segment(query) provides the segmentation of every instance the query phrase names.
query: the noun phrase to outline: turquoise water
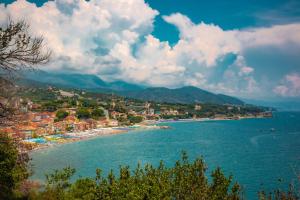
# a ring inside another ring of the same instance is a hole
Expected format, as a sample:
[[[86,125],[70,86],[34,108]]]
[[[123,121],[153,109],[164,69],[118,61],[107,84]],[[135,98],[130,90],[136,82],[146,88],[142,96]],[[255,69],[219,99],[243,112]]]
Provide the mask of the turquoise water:
[[[208,172],[220,165],[227,175],[233,174],[235,179],[243,186],[247,199],[257,199],[257,191],[261,189],[273,189],[279,186],[286,185],[297,178],[293,170],[300,170],[300,112],[279,112],[274,114],[274,118],[264,119],[248,119],[232,121],[186,122],[169,123],[172,129],[162,130],[134,131],[127,134],[100,137],[89,140],[66,144],[56,147],[41,150],[31,153],[34,173],[32,179],[43,179],[45,173],[49,172],[54,169],[62,168],[69,165],[77,169],[77,176],[95,176],[95,168],[102,168],[106,174],[111,168],[116,171],[120,165],[129,165],[133,167],[139,162],[143,164],[148,162],[157,165],[160,160],[164,160],[168,166],[172,166],[179,157],[182,150],[187,151],[191,160],[202,154],[208,166]],[[277,179],[283,179],[280,183]]]
[[[43,144],[47,142],[44,138],[30,138],[32,139],[28,139],[24,141],[39,143],[39,144]]]

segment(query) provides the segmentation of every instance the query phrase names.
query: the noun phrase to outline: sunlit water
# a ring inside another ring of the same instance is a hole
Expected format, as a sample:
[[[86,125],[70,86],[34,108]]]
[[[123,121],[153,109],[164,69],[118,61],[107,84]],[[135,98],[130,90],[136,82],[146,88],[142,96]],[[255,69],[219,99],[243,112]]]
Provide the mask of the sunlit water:
[[[167,166],[172,166],[179,157],[182,150],[187,151],[191,160],[201,155],[203,156],[208,166],[208,175],[214,167],[221,166],[227,175],[233,174],[235,179],[243,186],[247,199],[257,199],[257,191],[263,188],[268,190],[284,186],[296,179],[295,170],[299,172],[300,166],[300,112],[279,112],[274,114],[274,118],[264,119],[248,119],[232,121],[184,122],[168,123],[173,128],[166,130],[134,131],[126,134],[98,137],[93,139],[61,145],[56,147],[36,151],[31,154],[34,173],[32,179],[44,180],[44,174],[69,165],[77,170],[76,176],[95,176],[95,168],[101,168],[105,174],[111,169],[117,171],[120,165],[128,165],[134,168],[138,162],[144,163],[150,163],[157,165],[160,160],[164,160]],[[277,179],[283,179],[280,183]]]

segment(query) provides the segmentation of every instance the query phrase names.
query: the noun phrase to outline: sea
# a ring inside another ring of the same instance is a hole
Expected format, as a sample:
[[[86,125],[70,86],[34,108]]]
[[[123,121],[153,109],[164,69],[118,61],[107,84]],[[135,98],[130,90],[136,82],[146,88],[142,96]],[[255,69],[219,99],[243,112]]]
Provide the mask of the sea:
[[[203,157],[208,167],[207,176],[209,177],[213,169],[219,166],[227,176],[232,175],[237,182],[242,186],[245,199],[258,199],[257,192],[261,190],[270,191],[279,188],[286,188],[290,183],[299,184],[297,177],[300,173],[300,112],[274,112],[274,116],[270,118],[262,118],[235,120],[184,122],[171,122],[162,124],[170,126],[170,129],[148,130],[133,131],[123,134],[98,137],[73,143],[69,143],[35,151],[31,153],[33,174],[30,179],[44,181],[46,173],[50,173],[54,170],[70,166],[76,169],[75,177],[95,177],[95,170],[100,167],[106,175],[111,169],[118,173],[119,166],[129,165],[131,169],[135,168],[138,162],[142,164],[150,163],[156,166],[162,159],[167,166],[173,166],[180,157],[182,151],[186,151],[191,161],[198,157]]]

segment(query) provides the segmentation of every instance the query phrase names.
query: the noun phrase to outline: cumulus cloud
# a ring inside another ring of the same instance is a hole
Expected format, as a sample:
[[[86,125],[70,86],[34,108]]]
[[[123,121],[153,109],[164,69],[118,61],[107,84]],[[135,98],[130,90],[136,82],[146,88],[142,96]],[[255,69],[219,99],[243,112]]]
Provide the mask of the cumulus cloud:
[[[296,97],[300,96],[300,75],[295,73],[291,74],[289,74],[285,76],[282,80],[280,85],[276,86],[273,90],[275,93],[281,96],[286,97]]]
[[[39,7],[24,0],[19,0],[11,4],[7,5],[7,7],[3,4],[0,5],[0,13],[2,13],[0,20],[1,25],[7,22],[6,16],[10,15],[15,20],[22,19],[26,19],[30,24],[31,31],[35,34],[44,36],[48,46],[53,50],[53,62],[47,68],[51,70],[63,69],[66,67],[76,70],[88,73],[96,73],[107,70],[106,68],[111,67],[111,63],[118,63],[118,58],[111,56],[112,50],[127,43],[131,45],[136,43],[146,35],[152,32],[153,28],[153,19],[159,12],[149,7],[143,0],[118,0],[118,4],[108,0],[93,0],[88,2],[83,0],[62,0],[50,1]]]
[[[194,60],[199,64],[203,64],[208,67],[214,66],[218,58],[227,54],[228,53],[238,53],[239,48],[239,44],[235,37],[235,31],[224,31],[218,26],[211,24],[206,24],[202,22],[199,24],[193,24],[188,17],[178,13],[163,17],[165,21],[176,26],[180,32],[180,39],[174,48],[177,53],[183,55],[187,55],[190,60]]]
[[[279,25],[265,28],[256,28],[241,30],[224,30],[219,26],[202,22],[198,24],[193,23],[188,17],[179,13],[163,16],[164,21],[177,27],[179,31],[179,40],[173,47],[167,41],[161,41],[152,35],[155,17],[159,16],[159,12],[152,8],[142,0],[92,0],[88,1],[80,0],[60,0],[50,1],[39,7],[24,0],[19,0],[9,5],[0,4],[0,23],[4,24],[8,15],[15,19],[26,19],[30,24],[32,33],[44,36],[48,45],[54,52],[52,62],[46,66],[46,70],[62,70],[74,72],[95,74],[107,80],[123,80],[134,83],[139,83],[152,86],[160,86],[177,87],[185,85],[191,85],[214,91],[237,95],[258,94],[261,90],[255,77],[255,69],[247,63],[244,53],[248,48],[275,45],[279,47],[288,43],[300,45],[300,24]],[[234,58],[228,61],[229,56]],[[285,80],[290,83],[289,79]]]

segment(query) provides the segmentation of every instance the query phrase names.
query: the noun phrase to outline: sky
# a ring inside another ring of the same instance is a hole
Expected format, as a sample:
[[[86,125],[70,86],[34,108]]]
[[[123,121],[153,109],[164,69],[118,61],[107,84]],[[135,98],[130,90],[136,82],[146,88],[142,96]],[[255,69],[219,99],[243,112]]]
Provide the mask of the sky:
[[[8,16],[15,20],[25,19],[30,25],[30,30],[33,35],[42,35],[45,39],[47,45],[53,52],[51,62],[40,68],[47,71],[94,74],[107,81],[122,80],[128,82],[147,86],[176,88],[184,86],[194,86],[214,92],[245,98],[269,100],[300,100],[300,1],[294,0],[249,0],[245,1],[233,0],[229,1],[217,0],[204,1],[200,0],[111,0],[58,0],[52,1],[38,0],[0,0],[0,25],[5,25]]]

